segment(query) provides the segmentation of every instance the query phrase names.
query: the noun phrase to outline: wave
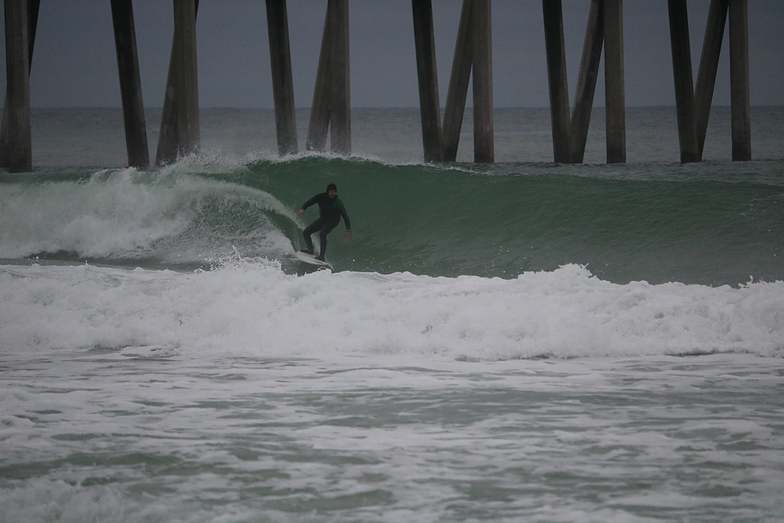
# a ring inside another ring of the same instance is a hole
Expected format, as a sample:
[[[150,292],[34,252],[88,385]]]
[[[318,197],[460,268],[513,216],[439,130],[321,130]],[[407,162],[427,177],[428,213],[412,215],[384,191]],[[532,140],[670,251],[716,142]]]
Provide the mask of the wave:
[[[615,169],[610,166],[566,166],[522,164],[458,165],[389,164],[370,157],[343,158],[310,153],[272,160],[263,155],[237,159],[205,155],[190,157],[154,173],[129,170],[0,177],[0,259],[12,260],[35,256],[113,264],[180,268],[209,267],[213,261],[237,251],[244,256],[277,259],[289,272],[300,270],[291,258],[305,223],[293,211],[329,182],[336,182],[354,223],[354,241],[346,243],[337,232],[331,236],[328,258],[339,270],[412,273],[435,276],[471,275],[512,278],[525,271],[551,271],[570,262],[587,266],[596,276],[618,283],[643,280],[659,283],[674,281],[712,285],[738,284],[751,278],[770,281],[784,279],[784,189],[777,162],[761,162],[739,168],[707,164],[684,166],[649,165]]]
[[[355,242],[349,245],[337,241],[329,256],[338,267],[349,270],[390,272],[407,271],[419,274],[454,276],[465,274],[511,278],[524,271],[551,270],[570,262],[588,266],[594,274],[619,283],[642,279],[655,282],[677,281],[715,285],[744,282],[750,277],[769,280],[784,279],[781,258],[784,254],[784,191],[780,177],[768,171],[777,167],[761,163],[756,174],[725,172],[709,164],[681,172],[680,166],[648,166],[620,171],[589,166],[549,166],[518,164],[479,166],[395,165],[375,162],[316,158],[281,163],[258,162],[229,179],[270,192],[291,208],[332,181],[336,181],[355,225]]]
[[[676,355],[738,352],[777,357],[784,355],[784,282],[754,282],[737,288],[638,282],[621,285],[598,279],[582,266],[570,265],[548,272],[528,272],[511,279],[464,276],[454,278],[421,276],[408,273],[389,274],[323,271],[303,276],[285,274],[275,262],[236,259],[212,271],[179,272],[90,266],[0,266],[0,349],[7,354],[68,349],[128,350],[134,355],[197,356],[202,353],[270,357],[340,358],[355,357],[479,360],[552,357],[561,358],[613,356]]]

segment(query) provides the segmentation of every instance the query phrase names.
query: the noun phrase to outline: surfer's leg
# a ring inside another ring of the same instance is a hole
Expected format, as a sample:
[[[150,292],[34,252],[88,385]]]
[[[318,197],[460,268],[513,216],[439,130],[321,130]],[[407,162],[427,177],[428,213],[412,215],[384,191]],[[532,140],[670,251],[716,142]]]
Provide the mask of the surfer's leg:
[[[325,260],[325,256],[327,244],[327,232],[326,227],[321,230],[319,235],[320,237],[320,251],[317,258],[321,260]]]
[[[313,243],[311,237],[312,234],[321,228],[322,224],[320,219],[318,219],[312,223],[303,231],[303,235],[305,244],[305,251],[313,255],[314,248]]]
[[[331,231],[337,224],[336,223],[332,224],[325,224],[321,229],[319,234],[320,238],[320,252],[317,258],[323,261],[325,260],[325,256],[327,244],[327,236]]]

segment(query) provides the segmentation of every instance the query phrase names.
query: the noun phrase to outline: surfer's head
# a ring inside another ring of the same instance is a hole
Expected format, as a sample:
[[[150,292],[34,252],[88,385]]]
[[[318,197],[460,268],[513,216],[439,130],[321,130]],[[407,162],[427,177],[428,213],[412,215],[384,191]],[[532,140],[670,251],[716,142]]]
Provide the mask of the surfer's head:
[[[327,185],[326,191],[329,197],[333,199],[337,197],[337,189],[336,184],[332,183],[331,183]]]

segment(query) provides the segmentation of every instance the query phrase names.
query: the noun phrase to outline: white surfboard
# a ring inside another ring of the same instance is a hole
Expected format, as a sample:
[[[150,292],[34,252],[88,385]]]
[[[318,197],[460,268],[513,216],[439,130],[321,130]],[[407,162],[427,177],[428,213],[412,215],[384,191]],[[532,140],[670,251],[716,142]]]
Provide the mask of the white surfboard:
[[[300,251],[296,251],[295,256],[300,260],[304,262],[315,266],[329,268],[330,270],[334,270],[333,266],[329,263],[325,261],[319,259],[314,255],[310,254]]]

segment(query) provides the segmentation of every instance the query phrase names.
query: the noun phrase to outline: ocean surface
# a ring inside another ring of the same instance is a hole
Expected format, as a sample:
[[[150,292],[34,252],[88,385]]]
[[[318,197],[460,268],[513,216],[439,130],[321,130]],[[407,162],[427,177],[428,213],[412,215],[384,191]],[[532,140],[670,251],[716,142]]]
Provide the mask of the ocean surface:
[[[203,109],[201,153],[149,172],[126,168],[121,111],[112,109],[36,109],[33,114],[34,173],[0,173],[0,522],[519,521],[777,521],[784,519],[784,165],[784,107],[757,107],[752,113],[753,162],[730,163],[729,110],[714,108],[703,163],[680,165],[673,107],[629,109],[627,165],[604,165],[603,112],[595,111],[584,165],[554,165],[547,109],[497,109],[495,165],[473,165],[470,114],[466,114],[458,164],[423,165],[417,109],[354,109],[352,157],[303,153],[278,159],[270,110]],[[334,181],[353,221],[353,240],[344,239],[342,225],[331,234],[327,256],[336,271],[316,270],[293,256],[315,211],[297,217],[296,208]],[[152,158],[157,141],[158,111],[147,113]],[[300,111],[298,122],[301,149],[309,114]]]

